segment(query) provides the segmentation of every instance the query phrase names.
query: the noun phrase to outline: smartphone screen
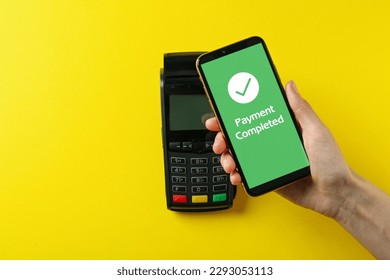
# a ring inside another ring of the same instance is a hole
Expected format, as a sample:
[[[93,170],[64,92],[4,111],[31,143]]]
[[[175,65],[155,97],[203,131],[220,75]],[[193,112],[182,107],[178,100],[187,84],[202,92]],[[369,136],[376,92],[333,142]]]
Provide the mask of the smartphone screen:
[[[272,62],[264,41],[258,37],[252,37],[245,40],[206,54],[200,57],[197,62],[198,70],[212,106],[228,144],[230,152],[235,160],[245,188],[250,195],[259,195],[282,186],[309,175],[309,162],[303,146],[301,137],[291,110],[289,106],[282,86]]]

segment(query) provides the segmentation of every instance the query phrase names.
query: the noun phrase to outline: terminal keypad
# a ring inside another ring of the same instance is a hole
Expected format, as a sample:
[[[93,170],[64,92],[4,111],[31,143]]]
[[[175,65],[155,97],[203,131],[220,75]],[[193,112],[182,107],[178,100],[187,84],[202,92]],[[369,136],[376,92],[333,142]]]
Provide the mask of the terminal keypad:
[[[221,205],[227,202],[230,195],[232,195],[231,189],[232,187],[229,180],[229,175],[225,173],[220,163],[220,156],[213,153],[212,148],[213,141],[186,141],[182,142],[173,142],[169,143],[170,150],[168,154],[171,168],[169,173],[171,188],[171,197],[173,202],[178,205],[189,204],[196,206],[206,205]]]

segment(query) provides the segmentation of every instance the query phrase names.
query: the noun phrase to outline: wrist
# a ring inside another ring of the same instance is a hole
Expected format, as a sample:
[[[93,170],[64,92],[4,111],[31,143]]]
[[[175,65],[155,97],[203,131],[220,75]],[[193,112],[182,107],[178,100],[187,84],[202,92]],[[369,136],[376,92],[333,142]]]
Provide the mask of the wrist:
[[[349,232],[365,247],[377,258],[382,259],[390,259],[390,221],[388,217],[390,212],[390,197],[384,192],[365,179],[354,173],[349,185],[345,189],[342,196],[337,213],[333,218]]]
[[[362,200],[366,199],[365,188],[365,180],[357,174],[352,171],[348,179],[343,186],[340,186],[340,191],[338,194],[338,198],[334,200],[337,201],[337,210],[333,218],[340,224],[344,226],[351,221],[356,214],[358,209],[357,208],[362,202]]]

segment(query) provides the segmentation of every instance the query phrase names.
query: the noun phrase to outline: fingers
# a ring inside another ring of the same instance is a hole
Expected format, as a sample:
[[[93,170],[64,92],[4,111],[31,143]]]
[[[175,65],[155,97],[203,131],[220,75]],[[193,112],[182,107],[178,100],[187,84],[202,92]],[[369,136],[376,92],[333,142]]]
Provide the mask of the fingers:
[[[226,173],[230,174],[230,180],[233,185],[237,185],[241,183],[242,180],[240,175],[236,170],[236,164],[230,153],[227,150],[226,142],[221,132],[219,132],[216,137],[214,142],[213,149],[215,153],[220,154],[222,153],[221,158],[221,165],[225,171]]]
[[[236,171],[234,171],[234,172],[230,174],[230,180],[232,184],[233,185],[237,185],[241,183],[242,181],[240,174]]]
[[[230,180],[233,185],[237,185],[241,183],[242,181],[240,174],[237,172],[236,168],[236,164],[230,153],[227,151],[225,151],[221,156],[221,164],[225,171],[225,172],[230,174]]]
[[[322,123],[314,111],[311,107],[307,102],[307,101],[303,99],[299,93],[295,84],[293,81],[289,81],[286,86],[286,94],[290,105],[298,122],[303,130],[313,125],[318,125],[322,124]]]
[[[205,124],[207,129],[211,131],[219,131],[216,136],[214,142],[213,147],[213,151],[217,154],[222,154],[227,148],[226,140],[224,138],[221,132],[220,133],[220,128],[217,120],[214,116],[213,118],[208,119]]]
[[[220,131],[220,128],[216,117],[213,117],[206,120],[205,125],[208,130],[213,131],[218,131],[218,132],[214,141],[213,147],[213,151],[217,154],[221,154],[221,164],[225,171],[225,172],[230,174],[230,180],[233,185],[237,185],[241,183],[242,180],[240,174],[236,170],[236,166],[235,162],[230,154],[227,150],[227,146],[226,141],[224,137]]]
[[[236,166],[235,162],[232,157],[228,151],[225,151],[221,156],[221,164],[224,169],[226,173],[231,173],[235,170]]]
[[[217,154],[222,154],[227,148],[226,140],[224,138],[221,132],[218,132],[215,138],[213,146],[213,151]]]
[[[213,150],[216,154],[220,154],[224,152],[227,148],[226,140],[224,138],[221,132],[220,133],[220,128],[217,120],[216,117],[212,117],[212,118],[207,119],[205,123],[206,128],[211,131],[219,131],[216,136],[214,142],[213,146]]]
[[[290,105],[298,122],[301,127],[303,131],[310,128],[314,128],[320,126],[324,126],[323,124],[309,104],[301,97],[294,82],[291,81],[286,84],[286,94]],[[242,181],[240,174],[236,171],[236,164],[229,152],[227,150],[227,146],[226,141],[220,131],[220,128],[217,119],[214,117],[207,120],[205,124],[207,129],[212,131],[216,131],[218,132],[215,139],[213,147],[214,153],[221,154],[221,164],[225,171],[225,172],[230,174],[230,180],[233,185],[239,185]]]
[[[202,114],[201,120],[203,124],[204,126],[205,124],[205,122],[209,119],[215,116],[214,115],[213,113],[207,113],[203,115]]]
[[[212,118],[207,119],[205,123],[206,128],[211,131],[220,131],[220,128],[217,120],[216,117],[212,117]]]

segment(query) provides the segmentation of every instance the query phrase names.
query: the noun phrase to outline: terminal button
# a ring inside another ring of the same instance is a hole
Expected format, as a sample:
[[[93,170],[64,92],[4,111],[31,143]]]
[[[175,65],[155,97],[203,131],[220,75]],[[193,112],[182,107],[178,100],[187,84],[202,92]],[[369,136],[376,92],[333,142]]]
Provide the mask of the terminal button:
[[[227,175],[216,175],[218,176],[213,176],[213,181],[214,183],[225,182],[227,181]]]
[[[184,176],[172,176],[172,183],[186,183],[186,177]]]
[[[225,184],[221,184],[219,185],[214,185],[213,188],[213,192],[215,192],[226,191],[227,189],[227,185]]]
[[[174,164],[184,164],[186,163],[186,159],[182,157],[171,157],[171,163]]]
[[[207,174],[208,172],[208,168],[206,167],[192,167],[191,170],[191,174]]]
[[[213,173],[219,173],[223,172],[223,170],[222,166],[214,166],[213,169]]]
[[[192,151],[193,147],[192,142],[183,142],[183,143],[182,147],[183,151]]]
[[[191,190],[193,194],[194,193],[207,193],[208,187],[206,186],[192,186]]]
[[[196,153],[201,153],[205,151],[205,141],[195,141],[194,144],[193,151]]]
[[[191,158],[191,164],[194,165],[201,165],[206,164],[208,163],[208,159],[206,158]]]
[[[192,203],[207,203],[208,201],[208,196],[206,195],[195,195],[193,196],[192,197]]]
[[[227,197],[226,193],[223,193],[219,194],[214,194],[213,197],[213,202],[219,202],[226,201]]]
[[[184,167],[180,167],[172,166],[171,169],[171,173],[176,174],[185,174],[186,172],[186,168]]]
[[[191,183],[196,184],[207,183],[208,181],[208,177],[204,176],[200,177],[191,177]]]
[[[169,145],[170,150],[175,151],[180,151],[182,150],[181,143],[182,142],[170,142]]]
[[[173,186],[172,187],[172,191],[174,192],[185,193],[187,188],[185,187],[187,186],[179,186],[175,185]]]
[[[187,196],[185,195],[173,195],[173,202],[176,203],[186,203],[187,201]]]
[[[206,141],[205,144],[205,150],[209,152],[211,152],[213,148],[213,141]]]

